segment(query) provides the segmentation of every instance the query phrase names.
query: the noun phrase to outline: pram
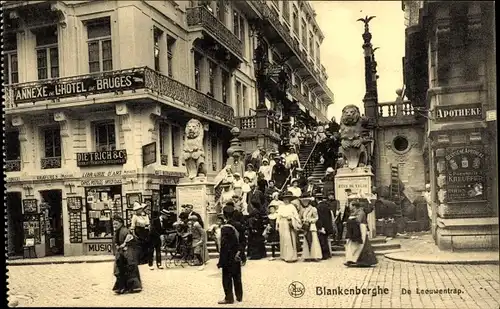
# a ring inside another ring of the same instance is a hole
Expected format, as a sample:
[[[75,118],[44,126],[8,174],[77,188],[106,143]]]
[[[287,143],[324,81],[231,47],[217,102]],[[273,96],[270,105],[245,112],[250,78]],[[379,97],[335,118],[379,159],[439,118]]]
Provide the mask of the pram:
[[[175,266],[180,266],[184,267],[185,263],[193,267],[196,263],[192,246],[192,234],[186,230],[182,229],[178,229],[176,230],[169,231],[163,236],[164,241],[162,241],[162,251],[166,252],[166,257],[165,264],[167,268],[171,268]]]

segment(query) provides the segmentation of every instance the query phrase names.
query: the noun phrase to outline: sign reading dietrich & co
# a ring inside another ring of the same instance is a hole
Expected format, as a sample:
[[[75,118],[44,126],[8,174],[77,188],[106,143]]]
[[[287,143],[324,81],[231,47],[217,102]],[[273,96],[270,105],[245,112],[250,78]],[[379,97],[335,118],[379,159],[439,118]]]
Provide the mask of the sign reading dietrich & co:
[[[482,103],[476,103],[474,104],[466,104],[443,106],[436,106],[436,120],[441,121],[451,121],[474,120],[482,120]]]
[[[485,188],[485,170],[484,161],[485,155],[482,147],[460,147],[458,148],[448,148],[445,156],[447,176],[446,186],[447,196],[448,202],[461,201],[486,200],[486,197],[484,193]]]
[[[77,166],[81,167],[88,166],[115,165],[119,165],[127,163],[127,155],[126,150],[112,150],[110,151],[91,152],[81,153],[77,153]]]
[[[108,73],[100,73],[97,75],[87,75],[79,77],[62,78],[40,83],[31,83],[28,85],[14,87],[14,102],[18,103],[33,102],[52,99],[76,96],[127,90],[135,89],[144,87],[144,72],[127,70]]]

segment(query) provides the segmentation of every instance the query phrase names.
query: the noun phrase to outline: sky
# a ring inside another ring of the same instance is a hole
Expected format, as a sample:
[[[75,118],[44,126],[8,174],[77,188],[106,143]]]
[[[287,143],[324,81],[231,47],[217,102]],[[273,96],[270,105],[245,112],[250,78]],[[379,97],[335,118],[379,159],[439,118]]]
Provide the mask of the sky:
[[[380,47],[375,53],[379,78],[378,83],[379,102],[393,102],[397,97],[395,90],[403,87],[402,60],[405,48],[404,23],[404,13],[401,7],[401,1],[310,1],[317,14],[316,19],[325,37],[321,47],[321,60],[326,69],[328,76],[327,84],[334,94],[334,104],[328,107],[328,118],[335,116],[336,120],[340,119],[342,109],[345,105],[354,104],[358,106],[363,114],[363,99],[365,92],[364,75],[363,40],[364,24],[355,20],[367,16],[377,16],[370,23],[370,29],[373,47]]]

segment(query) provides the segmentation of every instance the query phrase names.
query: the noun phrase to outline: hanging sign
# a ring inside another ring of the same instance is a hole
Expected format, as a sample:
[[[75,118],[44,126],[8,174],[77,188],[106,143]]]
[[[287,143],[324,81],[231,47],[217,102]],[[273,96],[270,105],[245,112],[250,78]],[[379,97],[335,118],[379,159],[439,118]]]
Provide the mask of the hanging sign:
[[[77,166],[80,167],[92,166],[111,165],[119,165],[127,163],[127,153],[125,149],[119,150],[103,151],[95,152],[77,153]]]
[[[156,162],[157,152],[156,142],[152,142],[142,147],[143,165],[143,167],[145,167]]]
[[[476,103],[474,104],[469,104],[445,106],[437,106],[435,113],[436,117],[436,121],[452,121],[475,120],[482,120],[482,103]]]

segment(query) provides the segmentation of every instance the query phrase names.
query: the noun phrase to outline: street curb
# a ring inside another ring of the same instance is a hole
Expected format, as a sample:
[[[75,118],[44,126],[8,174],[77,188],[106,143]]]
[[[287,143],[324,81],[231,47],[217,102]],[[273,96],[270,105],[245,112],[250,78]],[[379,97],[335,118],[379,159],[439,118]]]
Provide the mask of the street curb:
[[[427,264],[437,264],[458,265],[500,265],[499,260],[427,260],[411,259],[399,257],[391,256],[395,253],[383,254],[387,259],[402,262],[412,263]]]
[[[61,261],[33,261],[19,262],[11,263],[7,262],[7,266],[21,266],[40,265],[61,264],[69,264],[90,263],[94,263],[113,262],[114,260],[115,259],[110,259],[108,260],[81,260]]]

